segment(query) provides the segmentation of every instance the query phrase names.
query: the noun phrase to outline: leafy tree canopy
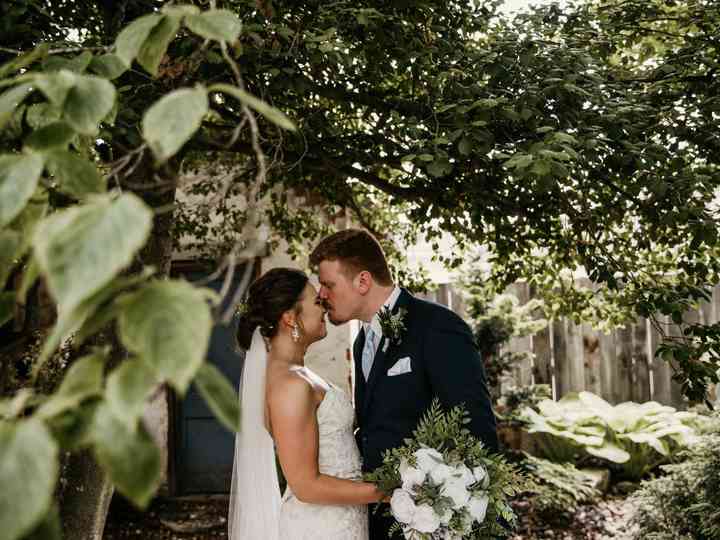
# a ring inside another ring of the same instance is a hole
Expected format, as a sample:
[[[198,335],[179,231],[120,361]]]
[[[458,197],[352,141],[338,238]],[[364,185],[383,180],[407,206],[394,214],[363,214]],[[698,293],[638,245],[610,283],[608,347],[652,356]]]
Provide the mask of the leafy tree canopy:
[[[304,244],[324,230],[307,210],[287,212],[287,189],[317,197],[329,217],[348,210],[397,254],[420,233],[432,240],[450,232],[462,246],[485,244],[492,257],[491,283],[500,288],[522,276],[551,295],[567,272],[582,266],[599,287],[595,295],[560,295],[558,312],[585,310],[596,296],[629,313],[645,316],[667,315],[684,330],[683,337],[665,342],[660,351],[674,363],[689,398],[704,398],[707,382],[717,380],[719,326],[683,323],[683,313],[718,281],[716,188],[718,183],[718,46],[720,6],[709,0],[598,0],[539,8],[511,20],[498,14],[498,1],[310,2],[231,1],[176,4],[147,0],[42,2],[9,0],[0,4],[0,145],[0,269],[5,287],[12,271],[23,275],[0,298],[0,321],[9,321],[32,283],[43,275],[60,315],[36,362],[35,373],[68,334],[81,341],[114,319],[122,346],[159,382],[169,382],[181,393],[195,377],[206,390],[223,384],[202,363],[211,316],[206,292],[179,281],[152,281],[146,272],[119,277],[143,245],[161,240],[168,220],[177,233],[198,231],[204,215],[172,213],[181,170],[216,168],[225,172],[225,182],[210,174],[184,190],[214,196],[222,212],[232,212],[227,195],[249,191],[270,204],[262,208],[278,236]],[[97,367],[104,351],[92,352],[51,397],[22,393],[0,404],[0,449],[13,457],[24,440],[35,441],[51,464],[68,438],[61,416],[85,427],[71,444],[90,446],[122,490],[142,505],[152,495],[158,464],[147,435],[138,425],[136,402],[148,395],[145,383],[116,370],[106,392],[98,388]],[[34,496],[36,502],[13,532],[13,539],[29,532],[51,502]],[[0,469],[3,484],[21,485],[24,473],[12,465]],[[112,447],[108,428],[126,434],[127,448]],[[239,229],[252,218],[253,203],[236,217]],[[142,456],[143,467],[129,470],[126,456]],[[460,248],[445,258],[453,266],[463,263]],[[178,336],[160,336],[152,329],[171,326]],[[0,511],[12,515],[17,509],[0,501]],[[229,423],[226,403],[214,408]],[[40,406],[27,421],[17,420]]]

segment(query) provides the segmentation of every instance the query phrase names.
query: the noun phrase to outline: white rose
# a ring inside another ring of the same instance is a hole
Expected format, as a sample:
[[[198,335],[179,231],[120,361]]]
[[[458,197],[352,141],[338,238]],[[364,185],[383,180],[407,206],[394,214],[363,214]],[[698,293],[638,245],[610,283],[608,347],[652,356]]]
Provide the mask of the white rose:
[[[462,464],[458,466],[457,465],[456,470],[457,474],[461,477],[465,485],[469,486],[477,481],[472,471],[468,467]]]
[[[474,496],[470,499],[469,504],[469,511],[474,520],[480,523],[484,522],[489,501],[489,497],[484,494],[480,496]]]
[[[427,533],[432,533],[440,527],[440,519],[431,506],[427,504],[422,504],[417,506],[410,527],[418,532]]]
[[[392,514],[400,523],[409,523],[413,520],[416,509],[414,501],[409,493],[401,489],[396,489],[393,493],[390,503]]]
[[[405,491],[414,492],[414,488],[424,482],[427,474],[421,469],[410,466],[407,461],[403,459],[399,467],[400,475],[403,483],[402,487]]]
[[[426,473],[428,473],[434,469],[439,464],[443,463],[443,456],[437,450],[430,448],[421,448],[414,453],[417,461],[417,467]]]
[[[441,495],[449,497],[453,502],[453,508],[458,509],[466,505],[470,498],[470,494],[461,478],[449,478],[444,484],[441,490]]]
[[[438,464],[435,468],[430,471],[429,475],[433,482],[437,485],[443,484],[452,478],[455,478],[456,474],[457,474],[455,469],[447,465],[443,464]]]
[[[476,482],[482,482],[488,479],[487,469],[481,465],[473,468],[472,472]],[[486,484],[488,482],[483,482]]]
[[[447,508],[443,513],[440,517],[439,515],[441,524],[446,525],[448,525],[453,516],[453,511],[449,508]]]

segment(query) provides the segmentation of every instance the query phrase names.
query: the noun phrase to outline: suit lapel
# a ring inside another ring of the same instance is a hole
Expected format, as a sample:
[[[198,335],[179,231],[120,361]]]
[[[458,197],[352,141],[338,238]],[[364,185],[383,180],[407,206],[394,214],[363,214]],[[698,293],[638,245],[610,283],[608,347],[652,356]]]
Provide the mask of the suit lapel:
[[[368,408],[374,391],[380,379],[386,376],[387,368],[387,364],[394,358],[397,345],[393,343],[387,343],[388,338],[383,336],[379,344],[376,352],[368,381],[364,392],[363,415]],[[396,313],[401,307],[407,309],[411,295],[403,288],[391,313]],[[360,402],[356,400],[356,407]],[[359,375],[362,377],[362,370]]]

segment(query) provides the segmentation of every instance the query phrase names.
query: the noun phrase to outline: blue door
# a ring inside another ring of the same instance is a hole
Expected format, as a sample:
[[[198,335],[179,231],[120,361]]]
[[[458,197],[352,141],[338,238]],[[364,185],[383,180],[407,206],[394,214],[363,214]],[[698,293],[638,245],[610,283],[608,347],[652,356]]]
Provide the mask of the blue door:
[[[229,432],[215,418],[193,384],[183,400],[175,396],[171,407],[170,454],[169,482],[171,494],[180,495],[199,493],[229,493],[232,474],[234,451],[234,434]],[[236,336],[237,316],[229,325],[217,324],[213,329],[209,346],[208,361],[214,364],[231,382],[237,390],[245,352],[236,347]],[[232,299],[242,279],[244,268],[238,267],[235,273],[237,277],[223,301],[223,311]],[[207,273],[180,270],[181,275],[192,281],[201,280]],[[205,285],[220,293],[223,282],[221,278]]]

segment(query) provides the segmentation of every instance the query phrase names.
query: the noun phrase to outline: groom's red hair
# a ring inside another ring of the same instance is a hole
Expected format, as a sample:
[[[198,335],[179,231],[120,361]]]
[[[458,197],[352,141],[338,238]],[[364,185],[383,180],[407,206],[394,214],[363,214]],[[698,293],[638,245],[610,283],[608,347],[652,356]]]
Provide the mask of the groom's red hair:
[[[369,271],[377,283],[383,286],[388,286],[393,283],[391,273],[383,250],[376,238],[364,229],[347,229],[333,234],[323,239],[315,248],[310,256],[310,264],[316,268],[323,261],[340,261],[349,278],[354,278],[360,271]]]

